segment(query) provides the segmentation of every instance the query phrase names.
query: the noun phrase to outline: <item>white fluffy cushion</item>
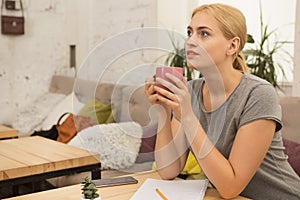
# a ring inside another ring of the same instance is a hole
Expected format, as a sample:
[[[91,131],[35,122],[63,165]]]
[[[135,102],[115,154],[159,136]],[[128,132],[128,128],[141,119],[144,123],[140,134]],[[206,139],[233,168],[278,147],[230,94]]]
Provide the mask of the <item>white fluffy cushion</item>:
[[[135,162],[141,144],[142,128],[138,123],[134,122],[126,122],[122,123],[116,123],[96,125],[83,130],[78,133],[68,144],[81,148],[85,149],[91,152],[94,152],[100,155],[101,165],[103,169],[118,169],[116,170],[125,169],[131,167]]]
[[[70,112],[76,114],[77,114],[84,104],[83,104],[77,100],[76,96],[72,93],[68,95],[64,98],[64,99],[55,106],[48,115],[47,118],[43,121],[41,129],[44,130],[48,130],[55,124],[56,124],[60,116],[66,112]]]
[[[25,107],[17,113],[14,121],[12,124],[13,128],[18,130],[19,131],[19,135],[20,137],[25,136],[29,136],[36,128],[41,126],[41,124],[43,121],[54,107],[56,105],[66,96],[63,94],[49,93],[45,93],[39,97],[28,106]]]

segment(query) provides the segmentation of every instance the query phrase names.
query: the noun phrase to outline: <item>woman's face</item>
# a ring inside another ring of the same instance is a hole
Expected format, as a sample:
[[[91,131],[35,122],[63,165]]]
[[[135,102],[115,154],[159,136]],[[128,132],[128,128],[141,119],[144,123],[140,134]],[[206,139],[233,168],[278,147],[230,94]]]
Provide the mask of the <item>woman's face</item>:
[[[188,37],[186,43],[186,53],[188,65],[196,69],[203,69],[203,67],[209,67],[213,65],[217,65],[218,66],[222,64],[226,57],[226,51],[230,45],[230,41],[226,39],[220,29],[217,21],[212,17],[204,12],[197,12],[192,18],[190,24],[187,29],[187,35]]]

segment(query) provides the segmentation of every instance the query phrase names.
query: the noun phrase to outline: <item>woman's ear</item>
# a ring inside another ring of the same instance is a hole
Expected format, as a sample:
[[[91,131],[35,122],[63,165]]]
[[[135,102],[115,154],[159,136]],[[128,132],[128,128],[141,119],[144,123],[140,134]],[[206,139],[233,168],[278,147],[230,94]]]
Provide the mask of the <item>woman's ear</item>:
[[[238,53],[238,51],[240,44],[240,39],[239,37],[235,37],[228,41],[229,43],[227,51],[227,55],[234,55],[237,51]]]

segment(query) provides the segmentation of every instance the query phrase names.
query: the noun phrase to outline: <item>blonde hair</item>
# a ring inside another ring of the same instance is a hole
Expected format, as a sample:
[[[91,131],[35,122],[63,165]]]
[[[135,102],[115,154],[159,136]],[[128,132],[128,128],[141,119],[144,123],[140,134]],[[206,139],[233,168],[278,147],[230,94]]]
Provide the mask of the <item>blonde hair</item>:
[[[241,11],[231,6],[217,3],[218,4],[211,4],[203,5],[195,9],[192,14],[192,18],[197,12],[204,12],[215,18],[218,22],[221,30],[226,39],[231,39],[235,37],[240,37],[240,45],[238,50],[234,56],[233,67],[236,69],[244,72],[249,70],[246,64],[242,51],[247,40],[247,34],[246,19]]]

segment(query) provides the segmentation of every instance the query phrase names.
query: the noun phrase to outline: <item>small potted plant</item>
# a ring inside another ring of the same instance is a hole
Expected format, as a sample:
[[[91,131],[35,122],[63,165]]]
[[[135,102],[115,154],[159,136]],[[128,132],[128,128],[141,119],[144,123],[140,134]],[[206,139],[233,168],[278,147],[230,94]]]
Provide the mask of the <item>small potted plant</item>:
[[[99,197],[98,191],[95,185],[90,179],[89,177],[86,177],[81,180],[82,189],[81,187],[82,192],[81,199],[82,200],[101,200],[100,195]]]

